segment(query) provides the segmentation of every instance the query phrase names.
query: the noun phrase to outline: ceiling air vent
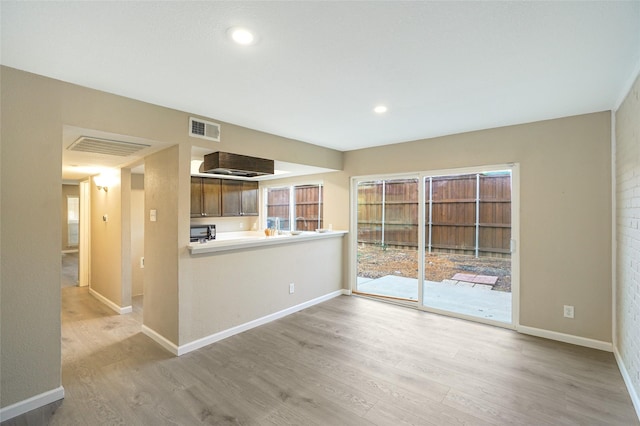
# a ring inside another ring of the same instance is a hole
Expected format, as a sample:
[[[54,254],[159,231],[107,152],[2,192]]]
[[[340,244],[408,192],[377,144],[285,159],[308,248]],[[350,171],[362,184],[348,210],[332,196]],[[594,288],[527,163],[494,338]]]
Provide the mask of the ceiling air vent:
[[[143,149],[150,147],[152,145],[112,140],[82,136],[69,146],[66,150],[102,154],[125,157],[135,153]]]
[[[189,120],[189,136],[196,137],[218,142],[220,141],[220,125],[216,123],[208,122],[203,120],[197,119],[191,117]]]

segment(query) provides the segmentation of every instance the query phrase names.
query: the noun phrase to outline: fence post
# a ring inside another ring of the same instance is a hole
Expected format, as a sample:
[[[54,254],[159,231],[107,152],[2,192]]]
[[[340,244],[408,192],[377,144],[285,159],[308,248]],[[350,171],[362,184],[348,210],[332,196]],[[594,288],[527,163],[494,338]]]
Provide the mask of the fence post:
[[[382,213],[381,232],[382,230],[381,239],[381,245],[384,246],[385,242],[385,211],[386,191],[385,180],[383,180],[382,183],[382,202],[381,206],[382,210],[381,215]]]
[[[479,256],[479,227],[480,205],[480,174],[476,174],[476,209],[475,232],[475,257],[478,258]]]

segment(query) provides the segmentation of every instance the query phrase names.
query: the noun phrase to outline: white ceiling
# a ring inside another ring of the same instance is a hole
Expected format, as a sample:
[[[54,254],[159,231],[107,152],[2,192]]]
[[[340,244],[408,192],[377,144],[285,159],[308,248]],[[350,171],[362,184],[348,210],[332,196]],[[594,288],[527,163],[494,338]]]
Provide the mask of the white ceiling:
[[[640,1],[530,2],[326,2],[322,1],[274,2],[23,2],[1,1],[1,63],[8,66],[97,89],[344,151],[372,146],[604,110],[614,109],[640,65]],[[226,35],[227,28],[239,25],[255,30],[260,42],[248,47],[235,46]],[[382,116],[371,112],[377,103],[385,103],[390,110]]]

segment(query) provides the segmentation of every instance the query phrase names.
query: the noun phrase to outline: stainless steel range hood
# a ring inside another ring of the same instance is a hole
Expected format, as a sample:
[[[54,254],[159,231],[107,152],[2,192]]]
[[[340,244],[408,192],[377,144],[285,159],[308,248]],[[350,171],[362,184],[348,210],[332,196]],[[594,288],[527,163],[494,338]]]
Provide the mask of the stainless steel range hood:
[[[248,177],[251,177],[274,174],[274,160],[260,158],[224,152],[215,152],[204,156],[204,160],[200,168],[200,172],[220,175],[224,175]]]

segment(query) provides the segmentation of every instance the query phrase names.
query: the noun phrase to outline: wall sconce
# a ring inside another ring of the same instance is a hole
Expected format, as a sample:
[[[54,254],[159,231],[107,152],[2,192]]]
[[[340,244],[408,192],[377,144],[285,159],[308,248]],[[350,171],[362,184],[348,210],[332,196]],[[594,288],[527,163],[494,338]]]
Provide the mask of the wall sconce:
[[[101,174],[93,177],[95,183],[98,190],[103,190],[108,193],[108,188],[107,183],[108,185],[108,179],[103,175]]]

